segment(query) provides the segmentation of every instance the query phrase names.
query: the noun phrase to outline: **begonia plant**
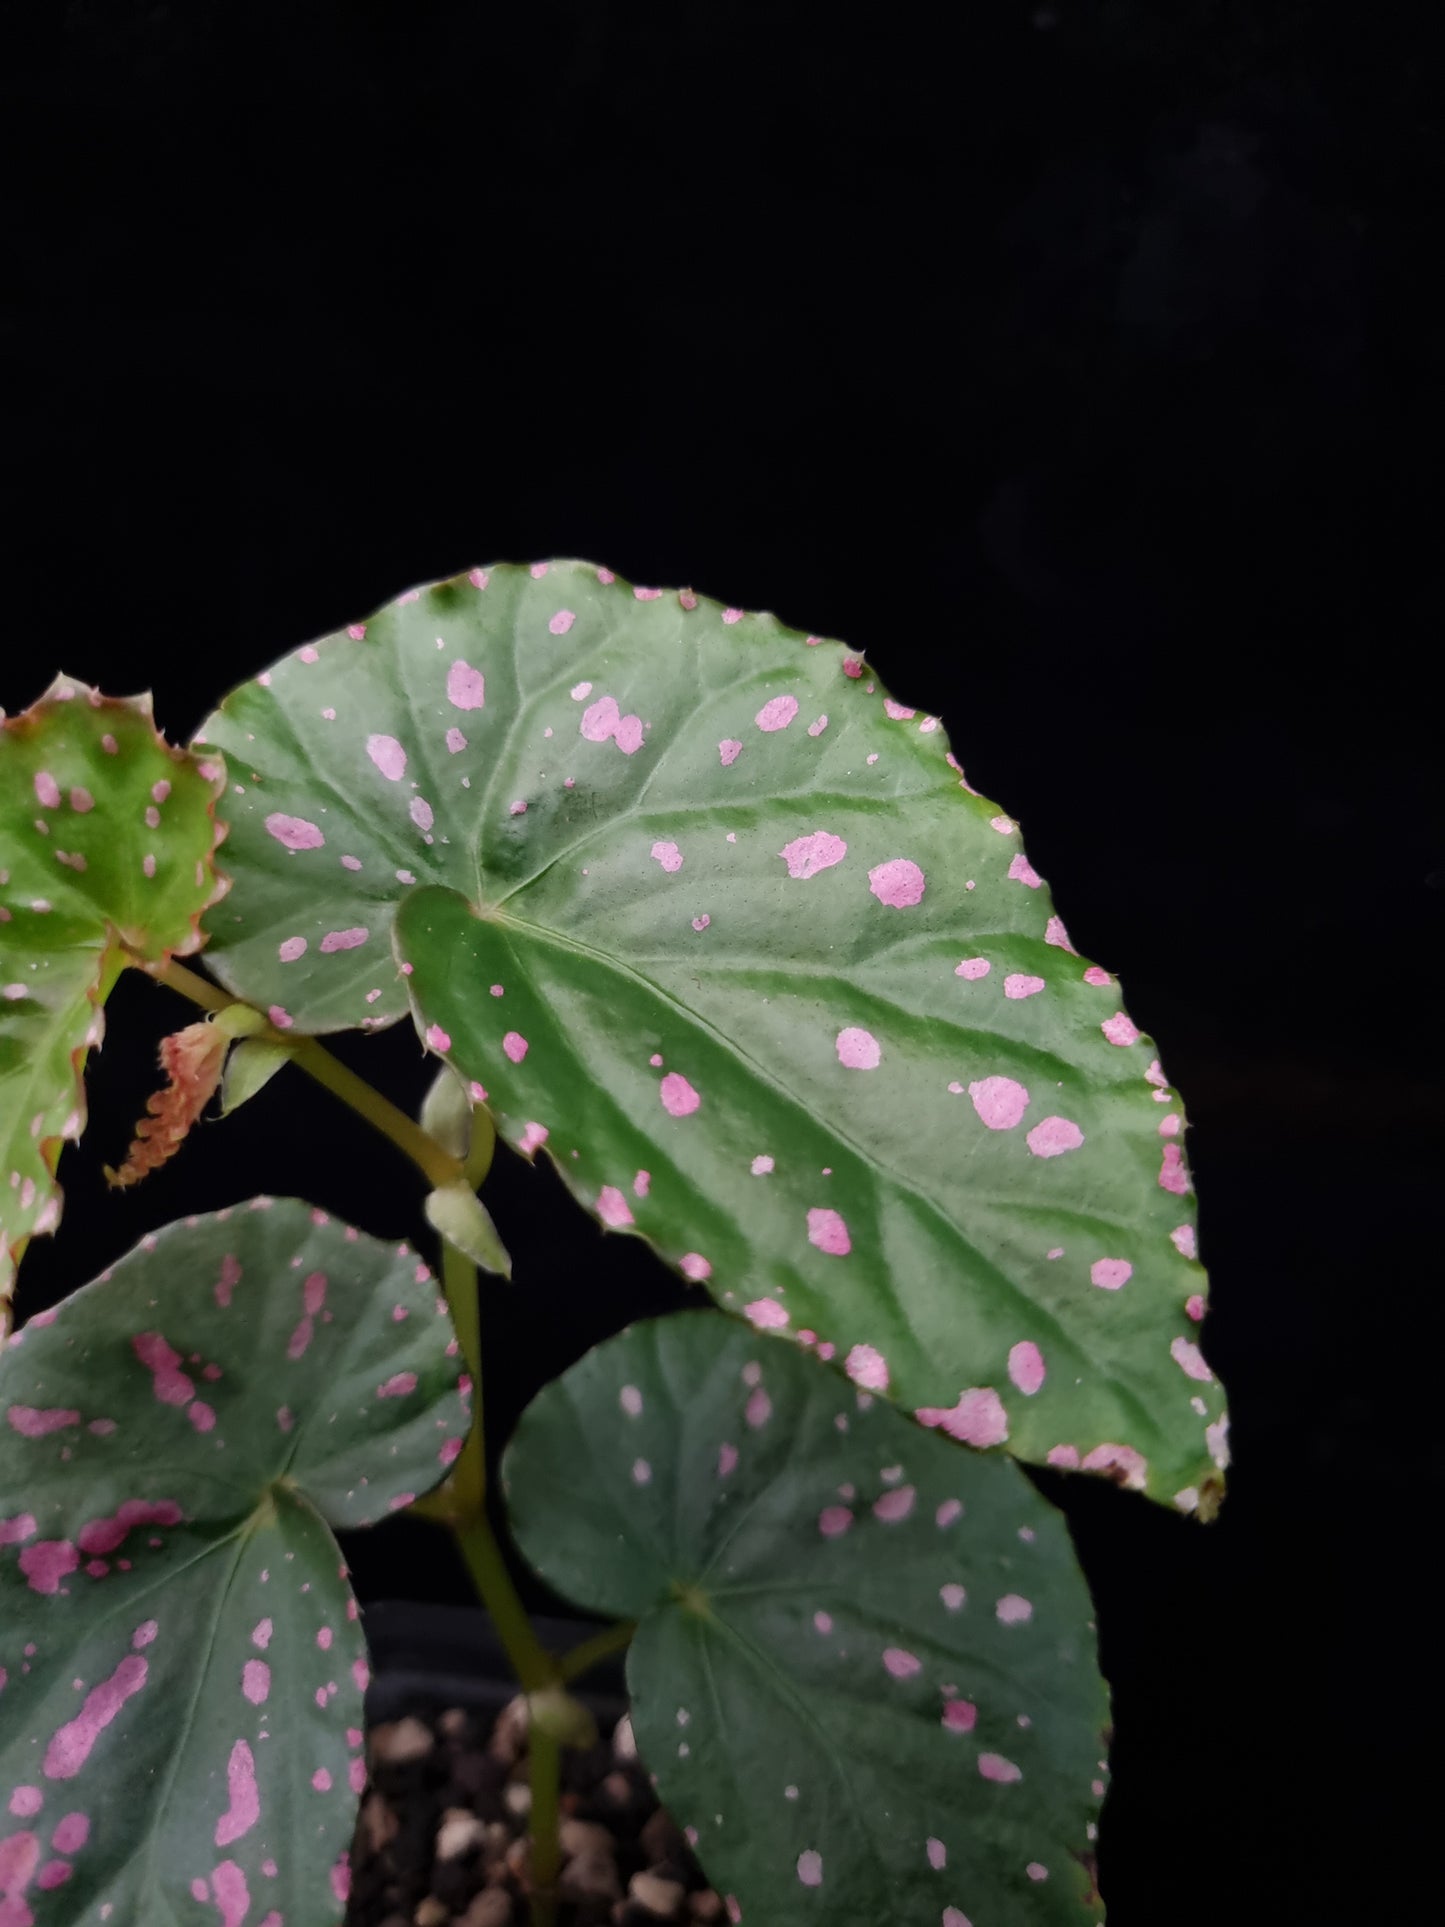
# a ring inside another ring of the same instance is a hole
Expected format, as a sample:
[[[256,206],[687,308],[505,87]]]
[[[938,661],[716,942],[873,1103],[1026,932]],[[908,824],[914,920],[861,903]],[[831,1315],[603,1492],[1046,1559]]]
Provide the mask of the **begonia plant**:
[[[357,1799],[366,1784],[364,1624],[334,1535],[415,1507],[456,1535],[530,1708],[530,1906],[538,1927],[556,1917],[560,1754],[591,1726],[573,1684],[622,1647],[639,1753],[734,1919],[763,1927],[999,1927],[1102,1919],[1092,1848],[1107,1781],[1108,1709],[1089,1597],[1063,1518],[1021,1468],[1063,1467],[1207,1521],[1219,1507],[1228,1452],[1224,1396],[1197,1343],[1206,1304],[1180,1101],[1109,971],[1077,954],[1010,816],[972,789],[937,718],[894,699],[859,652],[696,594],[630,586],[604,567],[556,561],[482,568],[409,592],[233,689],[185,748],[159,734],[148,698],[115,698],[63,677],[0,728],[0,1826],[0,1927],[218,1920],[226,1927],[328,1927],[343,1915]],[[102,1044],[106,995],[132,969],[200,1009],[162,1045],[164,1079],[106,1176],[127,1187],[176,1154],[213,1098],[225,1114],[302,1073],[318,1079],[423,1171],[429,1191],[417,1247],[384,1242],[297,1199],[254,1198],[164,1227],[52,1310],[14,1317],[15,1279],[30,1240],[62,1225],[61,1154],[85,1130],[87,1057]],[[479,1194],[499,1138],[520,1158],[545,1157],[606,1234],[643,1240],[693,1287],[695,1308],[630,1326],[586,1354],[527,1409],[498,1473],[515,1543],[542,1579],[611,1629],[559,1654],[541,1645],[492,1531],[476,1398],[489,1295],[546,1288],[513,1267]],[[417,1119],[329,1053],[322,1036],[412,1022],[437,1079]]]

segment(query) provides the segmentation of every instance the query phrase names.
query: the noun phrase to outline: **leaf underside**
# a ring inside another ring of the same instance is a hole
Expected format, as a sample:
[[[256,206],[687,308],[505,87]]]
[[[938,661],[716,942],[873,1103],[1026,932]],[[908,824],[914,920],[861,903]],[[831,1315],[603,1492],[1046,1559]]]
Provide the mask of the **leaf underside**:
[[[0,1309],[9,1296],[16,1267],[30,1236],[54,1230],[62,1203],[55,1175],[65,1142],[77,1140],[85,1125],[83,1071],[88,1049],[102,1040],[104,1000],[126,962],[155,963],[200,947],[200,913],[225,892],[213,862],[221,835],[213,812],[225,785],[222,766],[168,745],[155,729],[148,698],[112,699],[62,676],[32,708],[0,723]]]
[[[1101,1474],[1205,1516],[1217,1506],[1227,1454],[1223,1395],[1196,1345],[1205,1303],[1179,1103],[1108,973],[1076,955],[1009,817],[968,788],[937,719],[899,705],[846,648],[692,595],[635,589],[588,563],[493,567],[410,593],[353,627],[300,650],[230,696],[202,733],[229,761],[231,897],[208,915],[209,960],[227,986],[298,1031],[387,1024],[406,1010],[523,1155],[544,1146],[574,1193],[606,1227],[642,1236],[725,1307],[792,1336],[933,1425],[971,1444]]]
[[[627,1662],[636,1740],[660,1793],[740,1919],[776,1927],[877,1927],[877,1923],[1079,1923],[1100,1918],[1088,1844],[1106,1783],[1102,1750],[1108,1700],[1096,1664],[1090,1602],[1062,1520],[1006,1458],[961,1451],[777,1342],[704,1310],[640,1324],[594,1350],[531,1405],[505,1458],[504,1481],[519,1546],[549,1583],[585,1608],[640,1620]]]
[[[442,1478],[468,1426],[445,1309],[416,1254],[362,1235],[293,1200],[267,1200],[165,1228],[53,1313],[35,1317],[0,1355],[0,1905],[41,1927],[201,1919],[329,1923],[341,1917],[355,1798],[364,1777],[361,1728],[366,1665],[357,1612],[331,1528],[369,1524]]]

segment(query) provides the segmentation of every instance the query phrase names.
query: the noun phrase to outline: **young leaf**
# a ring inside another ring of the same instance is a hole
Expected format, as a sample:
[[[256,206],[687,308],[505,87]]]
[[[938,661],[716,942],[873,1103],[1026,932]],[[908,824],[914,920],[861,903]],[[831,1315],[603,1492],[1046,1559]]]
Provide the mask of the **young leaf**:
[[[429,1223],[455,1248],[488,1272],[510,1279],[512,1275],[511,1260],[487,1211],[468,1183],[464,1181],[436,1188],[427,1194],[424,1209]]]
[[[221,1088],[221,1113],[228,1115],[259,1092],[290,1059],[293,1053],[285,1046],[256,1036],[240,1039],[231,1052],[223,1073]]]
[[[341,1916],[355,1796],[364,1778],[361,1739],[365,1647],[331,1527],[371,1524],[441,1477],[467,1429],[447,1320],[415,1254],[361,1235],[294,1201],[255,1200],[251,1206],[168,1226],[51,1314],[32,1319],[0,1358],[0,1610],[0,1858],[15,1920],[150,1922],[196,1919],[209,1903],[227,1920],[333,1922]]]
[[[609,1227],[643,1236],[722,1304],[815,1346],[858,1379],[967,1443],[1097,1472],[1206,1516],[1217,1504],[1226,1452],[1223,1396],[1194,1340],[1205,1306],[1179,1105],[1109,973],[1077,956],[1010,819],[967,787],[936,720],[896,703],[843,647],[693,596],[637,590],[582,562],[497,567],[404,596],[366,623],[305,648],[231,695],[204,732],[233,759],[231,900],[210,917],[210,961],[230,988],[304,1030],[389,1022],[411,1001],[419,1029],[525,1155],[544,1143],[574,1194]]]
[[[62,1197],[54,1178],[63,1144],[80,1136],[85,1120],[83,1069],[88,1049],[103,1038],[102,1005],[121,968],[128,962],[153,963],[200,947],[200,914],[225,893],[212,859],[222,835],[213,812],[225,782],[219,759],[199,759],[167,744],[154,727],[149,697],[115,700],[62,676],[33,707],[0,723],[0,1330],[16,1266],[30,1236],[55,1229]]]
[[[640,1324],[593,1350],[528,1408],[504,1462],[504,1482],[518,1544],[547,1582],[587,1609],[640,1620],[626,1662],[638,1746],[664,1800],[743,1922],[869,1927],[881,1922],[1079,1923],[1100,1919],[1088,1842],[1104,1789],[1105,1690],[1097,1670],[1090,1603],[1063,1521],[1006,1459],[957,1450],[788,1348],[704,1311]]]

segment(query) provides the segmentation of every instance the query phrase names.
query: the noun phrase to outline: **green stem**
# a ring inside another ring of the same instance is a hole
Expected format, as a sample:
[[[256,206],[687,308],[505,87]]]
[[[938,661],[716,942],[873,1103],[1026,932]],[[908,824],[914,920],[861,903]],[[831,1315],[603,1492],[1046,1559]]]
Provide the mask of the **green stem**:
[[[626,1621],[607,1628],[583,1641],[562,1655],[559,1664],[561,1681],[568,1683],[580,1677],[601,1661],[617,1652],[627,1650],[636,1631],[636,1622]]]
[[[553,1927],[557,1884],[562,1862],[559,1836],[561,1747],[556,1740],[539,1732],[534,1722],[529,1733],[529,1762],[532,1799],[529,1822],[532,1891],[531,1908],[532,1927]]]
[[[557,1682],[557,1664],[541,1645],[514,1586],[503,1555],[484,1511],[454,1526],[458,1542],[481,1599],[491,1618],[523,1690],[531,1694]]]
[[[442,1249],[442,1273],[446,1299],[472,1386],[472,1426],[450,1480],[458,1510],[465,1517],[482,1511],[486,1500],[486,1476],[480,1321],[477,1267],[461,1252],[443,1240]]]
[[[398,1107],[328,1051],[312,1036],[293,1036],[268,1024],[255,1035],[286,1048],[299,1066],[395,1144],[421,1170],[435,1188],[466,1180],[467,1168]],[[172,959],[162,965],[147,966],[147,974],[206,1010],[223,1011],[244,1003]]]

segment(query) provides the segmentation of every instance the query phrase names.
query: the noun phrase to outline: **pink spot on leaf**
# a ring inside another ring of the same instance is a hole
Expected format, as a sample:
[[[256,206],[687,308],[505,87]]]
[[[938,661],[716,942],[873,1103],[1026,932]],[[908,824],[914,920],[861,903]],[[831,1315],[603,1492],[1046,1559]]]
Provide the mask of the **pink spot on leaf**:
[[[757,727],[763,732],[771,733],[783,730],[789,726],[797,714],[799,706],[797,698],[790,694],[783,694],[770,699],[757,713],[754,719]]]
[[[787,1327],[790,1321],[788,1312],[777,1300],[767,1297],[762,1297],[744,1306],[745,1315],[757,1329],[778,1330]]]
[[[221,1915],[221,1927],[242,1927],[250,1907],[250,1893],[244,1873],[235,1861],[225,1861],[214,1869],[211,1878],[215,1901]]]
[[[1024,1395],[1031,1396],[1037,1393],[1046,1378],[1046,1369],[1041,1352],[1036,1343],[1026,1340],[1015,1344],[1009,1352],[1008,1371],[1011,1381]]]
[[[852,1347],[845,1362],[845,1371],[850,1379],[867,1390],[885,1392],[889,1384],[888,1368],[882,1353],[870,1345],[859,1343]]]
[[[288,850],[297,851],[317,848],[324,845],[325,837],[319,827],[305,819],[274,811],[263,820],[267,832]]]
[[[885,1523],[895,1523],[907,1518],[912,1512],[916,1497],[916,1489],[911,1485],[904,1485],[881,1495],[872,1507],[874,1517]]]
[[[880,902],[892,907],[910,907],[920,902],[925,892],[925,877],[919,866],[908,858],[894,858],[872,868],[868,873],[870,890]]]
[[[827,831],[818,831],[791,841],[778,854],[786,863],[789,877],[800,880],[806,880],[841,862],[846,854],[848,846],[843,838]]]
[[[1120,1289],[1132,1276],[1133,1268],[1130,1262],[1120,1259],[1099,1259],[1092,1264],[1090,1273],[1091,1281],[1095,1286],[1112,1291]]]
[[[1196,1344],[1181,1336],[1176,1336],[1171,1343],[1171,1356],[1189,1378],[1200,1382],[1213,1382],[1214,1375]]]
[[[80,1424],[81,1414],[77,1411],[65,1408],[40,1409],[16,1403],[7,1409],[6,1418],[12,1430],[27,1438],[37,1439]]]
[[[1180,1146],[1170,1142],[1163,1147],[1163,1160],[1158,1180],[1159,1186],[1174,1195],[1179,1196],[1187,1195],[1191,1187]]]
[[[970,1083],[968,1091],[979,1119],[988,1129],[996,1131],[1012,1129],[1019,1124],[1030,1100],[1027,1089],[1012,1078],[997,1075]]]
[[[615,1186],[604,1186],[600,1191],[597,1202],[597,1211],[603,1222],[611,1228],[622,1228],[635,1222],[633,1215],[621,1191]]]
[[[149,1674],[145,1658],[129,1653],[119,1664],[112,1675],[88,1693],[78,1716],[59,1728],[49,1743],[42,1770],[47,1778],[67,1780],[75,1777],[86,1764],[101,1733],[115,1718],[128,1699],[143,1688]]]
[[[145,1526],[173,1527],[181,1522],[183,1516],[179,1506],[171,1500],[153,1501],[130,1500],[122,1502],[114,1516],[88,1522],[77,1535],[77,1545],[87,1555],[108,1555],[118,1550],[131,1530]]]
[[[1042,977],[1018,973],[1014,973],[1006,977],[1004,983],[1004,993],[1006,998],[1012,1000],[1021,1000],[1038,994],[1046,988],[1045,981]]]
[[[527,1054],[529,1047],[528,1041],[516,1031],[508,1031],[503,1038],[503,1050],[508,1059],[514,1063],[520,1063]]]
[[[831,1208],[815,1207],[807,1212],[808,1240],[814,1247],[829,1255],[848,1255],[851,1250],[851,1241],[845,1222],[840,1214]]]
[[[835,1040],[835,1046],[839,1062],[846,1067],[865,1070],[876,1068],[881,1060],[881,1047],[877,1039],[865,1029],[857,1027],[848,1027],[839,1032]]]
[[[699,1108],[701,1101],[700,1095],[682,1074],[671,1072],[665,1075],[659,1086],[659,1095],[664,1108],[672,1117],[683,1117],[691,1114]]]
[[[1078,1148],[1084,1141],[1084,1134],[1076,1123],[1058,1116],[1051,1116],[1044,1119],[1028,1133],[1026,1141],[1031,1154],[1043,1158],[1050,1158]]]
[[[451,665],[447,673],[446,687],[448,699],[454,708],[465,711],[479,710],[485,706],[485,680],[482,672],[461,659],[456,659]]]
[[[248,1833],[260,1818],[260,1804],[254,1758],[249,1744],[243,1739],[238,1739],[231,1749],[227,1766],[228,1809],[218,1820],[213,1840],[217,1847],[228,1846]]]
[[[977,1448],[986,1449],[1002,1443],[1008,1438],[1007,1415],[997,1392],[991,1387],[966,1389],[953,1408],[920,1408],[914,1413],[918,1422],[926,1427],[942,1429],[948,1435]]]

